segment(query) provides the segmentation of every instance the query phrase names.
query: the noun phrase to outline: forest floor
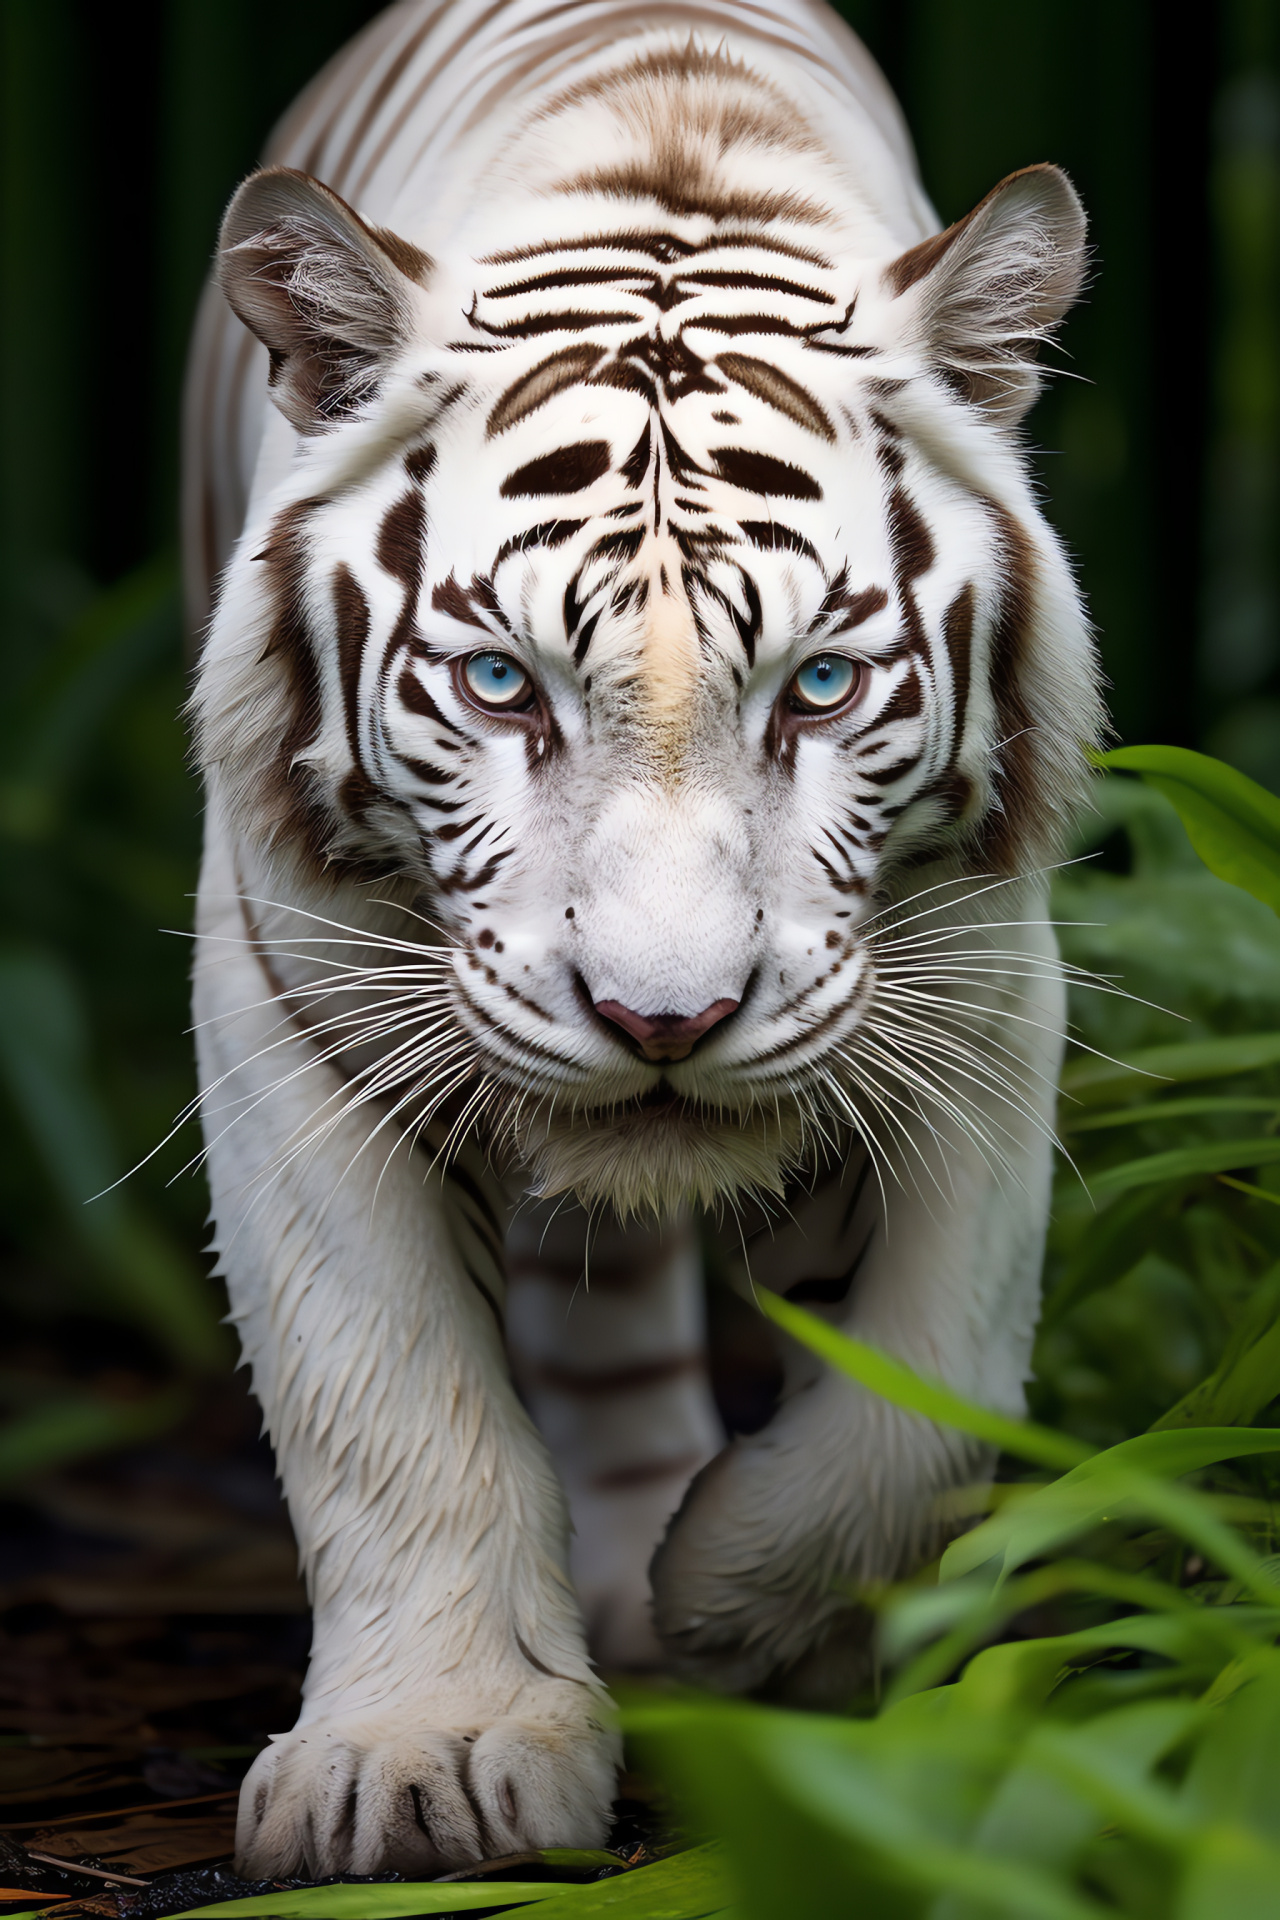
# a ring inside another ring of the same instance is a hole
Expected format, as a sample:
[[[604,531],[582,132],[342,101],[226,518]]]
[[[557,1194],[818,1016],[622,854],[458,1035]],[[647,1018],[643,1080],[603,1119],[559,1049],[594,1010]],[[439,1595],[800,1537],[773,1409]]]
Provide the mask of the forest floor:
[[[256,1752],[295,1718],[308,1648],[309,1621],[291,1534],[266,1447],[256,1440],[257,1412],[240,1383],[227,1381],[169,1441],[48,1477],[0,1509],[0,1917],[37,1910],[121,1920],[151,1920],[209,1902],[313,1882],[243,1883],[231,1869],[238,1784]],[[626,1781],[611,1844],[621,1866],[649,1858],[654,1824],[643,1784]],[[508,1863],[521,1880],[565,1877],[529,1855]]]

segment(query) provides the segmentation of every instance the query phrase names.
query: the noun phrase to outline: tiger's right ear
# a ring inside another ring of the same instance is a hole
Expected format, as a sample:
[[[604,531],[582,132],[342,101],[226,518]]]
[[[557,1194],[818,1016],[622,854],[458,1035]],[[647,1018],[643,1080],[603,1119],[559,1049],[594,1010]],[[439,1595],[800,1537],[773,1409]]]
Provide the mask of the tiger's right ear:
[[[930,360],[961,398],[1011,422],[1019,420],[1036,396],[1042,375],[1036,357],[1081,292],[1087,263],[1085,215],[1067,174],[1053,165],[1035,165],[1006,176],[973,211],[947,229],[917,244],[891,263],[885,277],[894,298],[909,297]]]
[[[271,397],[295,427],[312,434],[358,411],[377,386],[381,374],[410,337],[414,320],[414,288],[425,285],[433,263],[420,250],[388,230],[371,227],[333,191],[306,173],[286,168],[267,168],[252,175],[238,189],[222,222],[216,271],[218,281],[234,312],[269,349]]]

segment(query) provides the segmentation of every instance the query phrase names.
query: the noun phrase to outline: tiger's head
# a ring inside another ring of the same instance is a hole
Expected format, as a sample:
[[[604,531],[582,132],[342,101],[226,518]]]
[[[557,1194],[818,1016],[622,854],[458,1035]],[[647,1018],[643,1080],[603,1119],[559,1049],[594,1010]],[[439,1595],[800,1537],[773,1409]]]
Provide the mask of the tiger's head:
[[[804,221],[634,216],[451,264],[371,225],[308,175],[276,168],[245,182],[224,222],[219,275],[232,307],[269,349],[271,387],[290,446],[282,480],[254,509],[225,580],[196,695],[203,757],[237,833],[313,887],[394,886],[448,931],[452,1014],[504,1108],[537,1190],[656,1208],[777,1185],[822,1116],[857,1125],[857,1053],[877,988],[872,922],[894,901],[942,879],[1027,873],[1052,856],[1100,716],[1091,646],[1068,565],[1034,502],[1015,431],[1038,386],[1035,352],[1079,292],[1084,219],[1066,176],[1046,166],[1012,175],[964,220],[896,257],[868,260],[818,243]]]

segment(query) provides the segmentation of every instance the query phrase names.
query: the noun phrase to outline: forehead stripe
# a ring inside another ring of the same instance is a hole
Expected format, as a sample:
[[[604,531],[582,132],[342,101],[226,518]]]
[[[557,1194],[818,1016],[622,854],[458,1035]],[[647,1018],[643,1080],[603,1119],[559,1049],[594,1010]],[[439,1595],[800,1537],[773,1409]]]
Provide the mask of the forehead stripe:
[[[803,386],[769,363],[744,354],[729,353],[718,356],[716,364],[733,382],[826,441],[834,443],[837,436],[829,418],[815,397]]]
[[[710,458],[715,464],[717,475],[739,489],[764,496],[793,499],[822,500],[822,489],[811,475],[789,463],[758,451],[733,447],[710,449]]]
[[[491,409],[486,426],[486,436],[492,438],[506,431],[544,405],[558,393],[586,378],[605,355],[604,347],[582,344],[567,347],[546,359],[511,385]]]
[[[547,495],[576,493],[591,485],[609,470],[611,454],[608,442],[588,441],[555,450],[515,470],[501,484],[500,493],[503,498],[537,497]]]

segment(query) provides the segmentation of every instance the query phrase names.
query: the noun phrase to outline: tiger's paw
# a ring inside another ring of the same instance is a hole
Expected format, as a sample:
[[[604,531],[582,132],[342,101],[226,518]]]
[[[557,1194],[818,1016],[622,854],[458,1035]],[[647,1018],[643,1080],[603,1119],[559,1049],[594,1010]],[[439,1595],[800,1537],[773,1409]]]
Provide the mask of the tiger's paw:
[[[518,1711],[474,1725],[431,1726],[431,1712],[376,1712],[312,1721],[278,1738],[256,1759],[241,1789],[236,1838],[236,1872],[245,1878],[321,1877],[333,1874],[396,1871],[427,1877],[508,1853],[549,1846],[598,1847],[607,1835],[618,1754],[617,1736],[604,1724],[601,1698],[568,1684],[544,1689]]]
[[[797,1516],[796,1503],[770,1481],[768,1450],[736,1441],[695,1478],[651,1566],[655,1627],[672,1671],[684,1680],[727,1693],[761,1693],[807,1705],[846,1704],[866,1668],[866,1620],[853,1605],[830,1540],[821,1525]]]

